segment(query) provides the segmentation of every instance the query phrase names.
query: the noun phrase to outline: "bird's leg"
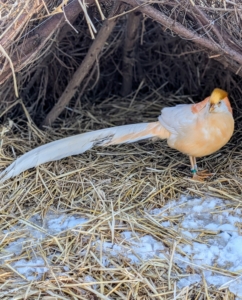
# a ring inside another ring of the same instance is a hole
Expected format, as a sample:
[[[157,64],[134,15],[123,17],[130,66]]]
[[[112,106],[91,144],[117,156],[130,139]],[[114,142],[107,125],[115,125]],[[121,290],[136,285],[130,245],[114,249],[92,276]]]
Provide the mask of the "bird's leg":
[[[196,162],[196,158],[192,156],[189,156],[190,161],[191,165],[191,171],[193,175],[193,178],[195,174],[196,175],[198,171]]]
[[[200,181],[212,175],[214,174],[212,174],[207,172],[207,170],[199,171],[198,170],[196,161],[196,157],[190,156],[189,157],[191,165],[191,171],[193,175],[193,179],[200,180]]]
[[[192,157],[193,159],[194,171],[195,169],[196,173],[198,173],[198,169],[196,159],[196,157]]]

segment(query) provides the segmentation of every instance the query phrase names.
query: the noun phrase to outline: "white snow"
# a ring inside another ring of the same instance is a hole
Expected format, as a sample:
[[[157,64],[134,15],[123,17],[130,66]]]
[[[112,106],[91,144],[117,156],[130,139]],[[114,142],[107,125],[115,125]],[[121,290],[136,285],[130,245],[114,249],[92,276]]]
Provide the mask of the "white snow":
[[[40,215],[36,214],[27,221],[20,220],[17,225],[9,230],[4,230],[3,233],[7,236],[15,231],[22,232],[28,232],[28,238],[19,238],[12,242],[6,247],[1,249],[0,254],[0,264],[8,263],[9,259],[14,257],[14,255],[20,255],[24,247],[32,248],[33,249],[48,235],[55,235],[59,234],[63,231],[74,228],[81,228],[79,227],[89,220],[73,216],[68,216],[64,214],[60,215],[52,212],[48,212],[42,222]],[[41,257],[34,256],[34,258],[29,260],[23,259],[14,262],[10,264],[12,268],[16,270],[20,274],[28,280],[39,280],[43,274],[49,270],[49,268]],[[69,270],[69,266],[63,266],[63,270]],[[1,241],[3,242],[5,238]]]
[[[105,242],[101,244],[101,241],[96,241],[94,244],[98,245],[97,246],[99,250],[101,245],[103,250],[107,255],[103,257],[103,263],[104,267],[109,265],[108,256],[121,256],[126,258],[132,263],[137,263],[148,260],[149,258],[153,258],[154,256],[158,256],[160,251],[164,250],[165,248],[163,244],[155,240],[152,236],[148,235],[141,237],[138,239],[132,236],[132,232],[124,231],[122,234],[122,238],[120,244],[117,244],[109,242]]]
[[[191,243],[191,245],[179,243],[176,250],[180,249],[187,255],[183,256],[175,250],[174,261],[187,275],[186,271],[189,266],[195,274],[189,274],[185,277],[183,276],[177,283],[177,287],[181,289],[196,283],[201,283],[203,274],[208,286],[211,285],[221,288],[225,286],[238,297],[242,297],[242,267],[242,237],[235,223],[242,223],[241,209],[234,210],[229,208],[229,201],[224,201],[220,199],[211,198],[203,199],[188,199],[184,196],[178,201],[171,201],[161,209],[155,209],[149,214],[165,228],[171,228]],[[168,259],[170,255],[169,249],[166,248],[163,243],[154,239],[151,235],[141,236],[137,233],[127,232],[122,232],[122,238],[119,243],[104,242],[102,245],[102,251],[108,255],[103,257],[103,265],[109,266],[108,256],[118,256],[126,257],[132,263],[141,263],[153,258]],[[172,224],[167,220],[168,217],[177,215],[181,217],[176,218],[176,223]],[[208,232],[204,241],[199,235],[205,230]],[[224,275],[218,272],[211,267],[218,267],[224,270]],[[238,276],[233,276],[226,271],[237,272]],[[97,240],[96,245],[100,248],[101,242]],[[170,240],[171,244],[174,241]]]
[[[86,275],[84,278],[84,282],[90,282],[88,283],[92,282],[92,283],[97,281],[90,275]],[[94,290],[97,290],[98,289],[98,285],[95,284],[91,286]]]
[[[229,201],[224,201],[220,199],[213,198],[201,199],[192,199],[188,200],[185,196],[178,201],[172,201],[167,205],[161,209],[156,209],[151,212],[152,216],[157,216],[161,219],[167,216],[183,215],[178,224],[170,224],[166,221],[161,221],[161,225],[167,228],[171,227],[176,230],[179,234],[192,243],[192,245],[180,244],[177,246],[186,254],[186,258],[176,252],[174,256],[175,263],[186,273],[186,268],[191,267],[195,273],[179,280],[177,284],[178,288],[183,288],[197,282],[202,282],[202,271],[208,286],[213,285],[221,288],[225,286],[229,288],[235,295],[242,297],[242,277],[240,276],[242,269],[242,237],[236,225],[242,222],[241,209],[234,210],[229,208]],[[208,230],[211,234],[207,234],[204,240],[200,237],[201,231]],[[224,276],[210,267],[218,267],[224,270]],[[226,271],[237,272],[238,276],[236,277],[226,274]],[[194,241],[196,239],[202,242]]]
[[[148,218],[152,218],[164,228],[176,231],[187,243],[177,241],[173,259],[182,272],[177,282],[177,287],[181,289],[196,283],[202,283],[204,277],[208,286],[213,285],[219,288],[227,288],[238,297],[242,297],[242,236],[238,225],[242,223],[241,209],[232,209],[229,201],[213,198],[191,198],[181,197],[180,201],[171,201],[161,209],[155,209],[149,212],[145,212]],[[28,232],[28,239],[20,237],[0,250],[0,263],[4,264],[15,255],[20,255],[24,247],[36,247],[41,240],[48,235],[54,236],[73,228],[81,228],[88,220],[80,217],[67,215],[63,213],[55,214],[49,211],[43,221],[39,215],[33,216],[30,220],[25,222],[21,221],[10,230],[2,232],[7,236],[15,231]],[[169,261],[171,250],[167,246],[150,235],[142,235],[138,232],[124,231],[120,234],[115,235],[115,242],[96,240],[93,244],[98,250],[102,248],[103,266],[112,267],[109,261],[110,257],[121,257],[128,260],[132,264],[141,264],[153,258]],[[11,263],[11,267],[28,280],[39,280],[43,274],[49,271],[48,262],[38,256],[28,260],[24,258]],[[96,282],[91,276],[86,276],[85,281]],[[222,273],[216,271],[215,267],[222,269]],[[69,270],[69,266],[63,266],[64,270]],[[170,239],[169,243],[173,244],[175,240]],[[169,221],[170,216],[176,216]],[[191,274],[186,273],[189,268]]]
[[[77,218],[73,216],[71,216],[67,218],[66,217],[65,215],[62,215],[57,218],[53,219],[52,218],[48,220],[47,225],[48,228],[50,233],[55,234],[66,230],[71,228],[78,227],[80,228],[86,221],[87,223],[87,219],[81,218]]]
[[[43,259],[41,258],[36,258],[29,261],[22,259],[12,264],[12,267],[17,270],[17,272],[25,276],[26,279],[30,281],[34,280],[38,280],[41,279],[42,274],[43,274],[48,271],[48,269],[45,265],[45,263]]]

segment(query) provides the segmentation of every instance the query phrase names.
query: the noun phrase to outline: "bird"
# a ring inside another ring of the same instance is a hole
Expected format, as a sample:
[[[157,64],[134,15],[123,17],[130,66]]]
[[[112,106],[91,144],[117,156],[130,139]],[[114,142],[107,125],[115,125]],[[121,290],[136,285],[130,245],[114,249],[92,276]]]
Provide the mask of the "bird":
[[[83,133],[54,141],[40,146],[24,154],[18,158],[3,171],[0,174],[0,184],[10,178],[14,177],[31,168],[47,162],[59,160],[66,157],[83,153],[88,150],[96,146],[105,146],[136,142],[142,140],[157,137],[163,140],[167,140],[168,146],[175,149],[188,156],[190,160],[192,177],[194,179],[202,180],[209,175],[203,172],[199,172],[196,161],[196,158],[207,156],[217,151],[225,145],[230,139],[234,131],[234,120],[231,106],[227,92],[219,88],[215,88],[210,95],[200,102],[188,104],[179,104],[175,106],[163,108],[157,122],[132,124],[119,126]]]

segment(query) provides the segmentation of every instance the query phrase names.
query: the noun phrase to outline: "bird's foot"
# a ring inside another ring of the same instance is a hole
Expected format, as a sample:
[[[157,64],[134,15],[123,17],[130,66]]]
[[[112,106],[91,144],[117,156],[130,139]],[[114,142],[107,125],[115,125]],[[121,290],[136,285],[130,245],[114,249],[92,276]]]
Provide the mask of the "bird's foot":
[[[197,171],[197,175],[200,176],[207,178],[215,174],[211,173],[209,173],[208,170],[203,170],[201,171]]]
[[[205,179],[213,175],[214,174],[210,173],[206,170],[199,171],[195,170],[192,170],[193,175],[193,179],[199,181],[204,181],[204,179]]]

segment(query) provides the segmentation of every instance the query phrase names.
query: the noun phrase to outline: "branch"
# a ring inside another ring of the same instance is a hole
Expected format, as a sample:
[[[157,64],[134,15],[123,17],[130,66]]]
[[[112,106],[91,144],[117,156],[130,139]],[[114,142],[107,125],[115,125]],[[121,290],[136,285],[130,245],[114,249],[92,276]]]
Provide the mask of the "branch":
[[[135,63],[135,55],[136,45],[138,40],[139,34],[139,28],[141,20],[141,16],[142,16],[140,12],[135,11],[130,13],[129,13],[126,26],[125,38],[124,45],[123,54],[123,58],[122,77],[123,75],[122,89],[121,93],[124,97],[131,93],[132,87],[133,74],[133,70]]]
[[[107,19],[105,21],[97,36],[89,49],[87,54],[79,67],[74,74],[71,80],[66,87],[65,90],[59,99],[57,103],[48,114],[43,122],[42,126],[50,126],[60,114],[68,104],[77,91],[77,90],[92,67],[103,48],[115,25],[118,19],[119,18],[112,18],[111,20]],[[109,18],[113,16],[117,11],[117,7],[115,4],[110,14]]]
[[[63,13],[57,13],[45,21],[35,29],[26,36],[22,37],[23,41],[16,49],[11,55],[11,59],[15,70],[17,72],[21,71],[24,67],[36,59],[37,53],[44,48],[45,45],[56,30],[60,28],[67,23]],[[73,0],[70,4],[65,7],[65,14],[67,19],[71,22],[75,19],[82,10],[78,0]],[[12,75],[9,63],[7,69],[2,72],[0,76],[0,84],[4,83]],[[94,3],[94,0],[88,0],[88,4]]]
[[[2,33],[1,31],[0,39],[0,43],[3,48],[7,50],[10,45],[15,42],[16,37],[20,34],[21,36],[21,32],[32,17],[34,14],[38,14],[40,10],[42,7],[38,1],[16,1],[13,14],[13,16],[15,12],[17,14],[13,17],[12,15],[12,23],[11,21]],[[0,17],[0,19],[1,29],[6,27],[1,24],[6,25],[4,22],[4,17],[2,21]]]
[[[213,40],[213,39],[210,34],[206,31],[205,26],[210,27],[212,32],[216,35],[220,44],[221,45],[225,45],[233,49],[239,53],[242,51],[241,46],[237,45],[232,42],[230,37],[227,33],[222,30],[220,34],[219,29],[217,25],[213,23],[203,11],[196,5],[192,5],[192,10],[197,14],[196,16],[203,27],[207,35]],[[234,73],[239,75],[242,76],[242,73],[241,66],[237,64],[234,60],[228,59],[225,57],[217,56],[219,57],[214,57],[214,59],[220,62],[224,67],[224,68],[228,68],[230,70]]]
[[[124,2],[134,7],[137,7],[137,9],[159,23],[168,28],[181,37],[187,40],[190,40],[199,45],[215,52],[219,54],[227,56],[242,65],[242,54],[232,49],[226,45],[219,45],[215,42],[208,39],[188,29],[176,21],[171,19],[161,12],[149,5],[144,6],[144,3],[138,0],[121,0]]]
[[[194,5],[191,5],[192,10],[197,14],[196,16],[201,23],[204,29],[205,33],[207,33],[206,29],[204,28],[205,26],[210,27],[213,33],[217,36],[218,40],[221,45],[225,44],[224,38],[221,35],[216,25],[212,23],[214,22],[210,20],[209,19],[204,12],[199,9],[198,6]]]

